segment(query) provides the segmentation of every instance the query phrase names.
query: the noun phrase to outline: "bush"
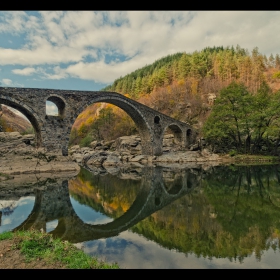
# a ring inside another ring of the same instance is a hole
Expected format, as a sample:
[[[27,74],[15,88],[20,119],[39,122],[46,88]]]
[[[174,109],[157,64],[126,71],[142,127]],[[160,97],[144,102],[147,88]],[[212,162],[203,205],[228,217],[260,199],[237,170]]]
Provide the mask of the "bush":
[[[235,150],[231,150],[230,149],[229,154],[232,158],[233,156],[237,155],[237,151]]]
[[[93,140],[92,136],[88,134],[87,136],[86,134],[86,137],[82,139],[80,143],[80,147],[89,147],[90,144]]]
[[[34,134],[35,134],[35,131],[33,127],[32,126],[26,129],[26,130],[21,133],[21,135]]]

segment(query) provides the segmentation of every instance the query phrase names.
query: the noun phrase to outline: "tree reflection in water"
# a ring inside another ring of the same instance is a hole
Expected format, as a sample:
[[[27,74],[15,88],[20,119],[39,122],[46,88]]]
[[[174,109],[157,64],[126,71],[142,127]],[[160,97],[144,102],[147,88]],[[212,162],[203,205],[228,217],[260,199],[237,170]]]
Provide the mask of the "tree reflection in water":
[[[279,248],[280,220],[280,173],[278,164],[271,166],[219,166],[206,169],[199,167],[190,169],[184,168],[174,170],[166,167],[149,168],[133,170],[121,170],[113,175],[93,174],[85,169],[81,169],[80,175],[70,180],[66,180],[59,186],[46,185],[44,189],[37,190],[33,211],[25,221],[13,230],[35,228],[46,228],[46,223],[57,220],[56,227],[49,233],[75,243],[94,240],[116,236],[125,231],[137,233],[167,249],[183,253],[187,256],[193,254],[198,258],[202,257],[210,259],[219,258],[241,261],[254,254],[259,261],[263,253],[271,248],[276,252]],[[102,224],[94,223],[85,223],[82,217],[77,215],[71,203],[70,196],[76,201],[105,216],[110,217],[111,221]]]

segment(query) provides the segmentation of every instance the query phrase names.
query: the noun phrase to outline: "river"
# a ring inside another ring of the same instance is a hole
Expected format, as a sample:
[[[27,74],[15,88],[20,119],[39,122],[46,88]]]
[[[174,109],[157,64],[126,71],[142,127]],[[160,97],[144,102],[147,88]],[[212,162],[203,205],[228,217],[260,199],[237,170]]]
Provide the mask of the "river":
[[[111,168],[110,173],[103,170],[83,168],[77,176],[69,178],[67,176],[54,178],[50,177],[27,179],[18,177],[17,181],[9,180],[0,182],[0,232],[34,228],[43,230],[55,236],[73,243],[89,255],[98,257],[111,263],[116,262],[123,268],[163,268],[167,269],[196,268],[279,268],[280,258],[279,246],[280,228],[280,165],[266,165],[244,166],[229,165],[204,168],[197,166],[192,168],[182,167],[154,167],[118,169]]]

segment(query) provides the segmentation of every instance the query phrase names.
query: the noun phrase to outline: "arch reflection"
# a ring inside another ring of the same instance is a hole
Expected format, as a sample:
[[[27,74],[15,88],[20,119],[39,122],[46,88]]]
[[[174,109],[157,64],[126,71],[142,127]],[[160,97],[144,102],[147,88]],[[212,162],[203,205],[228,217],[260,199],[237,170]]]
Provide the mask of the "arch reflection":
[[[166,190],[163,178],[163,168],[159,167],[155,168],[147,168],[143,169],[139,192],[130,207],[123,214],[112,221],[104,224],[99,224],[93,225],[83,222],[76,213],[71,203],[69,193],[68,180],[64,180],[60,186],[55,186],[49,185],[42,190],[37,190],[35,196],[35,203],[32,212],[24,222],[13,230],[27,230],[33,228],[46,230],[46,224],[51,221],[58,220],[57,227],[49,233],[68,241],[75,243],[117,235],[121,232],[126,230],[155,212],[161,209],[172,202],[188,193],[193,189],[189,187],[188,181],[190,181],[189,170],[181,170],[181,188],[176,194],[169,194]],[[192,179],[193,187],[197,184],[195,176]],[[178,184],[178,179],[174,183],[176,187]]]
[[[71,181],[49,182],[47,186],[37,187],[34,210],[22,225],[15,229],[43,228],[48,230],[48,225],[55,221],[49,232],[58,237],[75,243],[116,236],[127,229],[155,242],[165,248],[172,249],[188,254],[194,254],[198,257],[205,257],[226,258],[240,261],[254,254],[258,259],[268,248],[279,249],[280,210],[280,165],[273,166],[225,166],[209,167],[205,169],[201,167],[171,169],[166,167],[125,170],[120,172],[114,171],[114,176],[108,177],[103,170],[96,170],[91,183],[96,187],[83,189],[85,194],[94,193],[100,195],[91,206],[89,200],[84,203],[104,213],[110,217],[114,217],[113,221],[93,225],[85,222],[78,216],[72,203],[69,194],[71,190]],[[130,204],[125,207],[123,202],[122,210],[113,212],[107,207],[112,201],[112,197],[118,197],[125,188],[114,186],[117,177],[127,178],[129,174],[135,174],[134,178],[139,184],[138,192],[132,194],[128,192]],[[107,185],[107,190],[103,193],[99,190]],[[111,192],[108,192],[110,184],[112,184]],[[84,180],[85,186],[90,181]]]

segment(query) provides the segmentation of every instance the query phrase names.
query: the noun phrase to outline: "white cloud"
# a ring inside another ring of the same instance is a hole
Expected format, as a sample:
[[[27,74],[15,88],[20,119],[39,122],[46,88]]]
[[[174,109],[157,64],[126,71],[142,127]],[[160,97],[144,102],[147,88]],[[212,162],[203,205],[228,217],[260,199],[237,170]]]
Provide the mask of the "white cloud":
[[[134,60],[130,60],[122,62],[116,63],[107,64],[103,61],[96,62],[92,63],[88,63],[80,62],[76,64],[71,65],[64,71],[72,76],[87,80],[93,80],[97,82],[105,83],[109,83],[118,77],[123,76],[150,62],[149,58],[136,57]]]
[[[13,69],[12,72],[16,74],[21,75],[27,76],[32,74],[37,71],[34,69],[36,68],[27,67],[26,68],[20,69]]]
[[[58,115],[58,110],[57,106],[52,102],[48,101],[46,103],[46,114],[49,115]]]
[[[23,75],[30,75],[35,73],[35,68],[31,67],[37,65],[43,69],[47,63],[54,69],[52,74],[45,69],[38,73],[48,79],[63,79],[69,75],[98,82],[110,83],[115,79],[139,68],[152,63],[156,60],[166,55],[184,51],[189,52],[202,49],[208,46],[234,46],[238,45],[251,51],[255,47],[259,47],[259,51],[267,55],[279,53],[280,31],[280,11],[274,11],[97,11],[41,11],[38,17],[19,11],[17,12],[0,12],[0,33],[20,34],[26,38],[21,46],[13,45],[9,48],[0,47],[0,65],[22,65],[27,67],[22,69],[14,69],[13,73]],[[127,61],[118,61],[114,58],[115,62],[104,60],[107,54],[125,57]],[[86,59],[90,56],[95,62],[90,62]],[[61,63],[72,64],[69,66],[62,66]]]
[[[67,77],[68,75],[64,69],[62,69],[58,66],[54,67],[53,70],[54,74],[50,74],[45,71],[42,68],[42,73],[44,74],[44,78],[49,79],[55,80],[59,80]]]
[[[5,85],[11,85],[12,84],[12,80],[8,79],[4,79],[6,78],[2,79],[2,83]]]
[[[5,78],[1,80],[0,85],[2,84],[8,86],[21,87],[25,86],[24,85],[17,82],[13,82],[11,79],[7,79]]]
[[[14,11],[10,12],[8,11],[6,12],[2,12],[0,15],[0,25],[0,32],[8,32],[16,34],[25,30],[25,25],[27,18],[28,20],[26,13],[22,11]]]

